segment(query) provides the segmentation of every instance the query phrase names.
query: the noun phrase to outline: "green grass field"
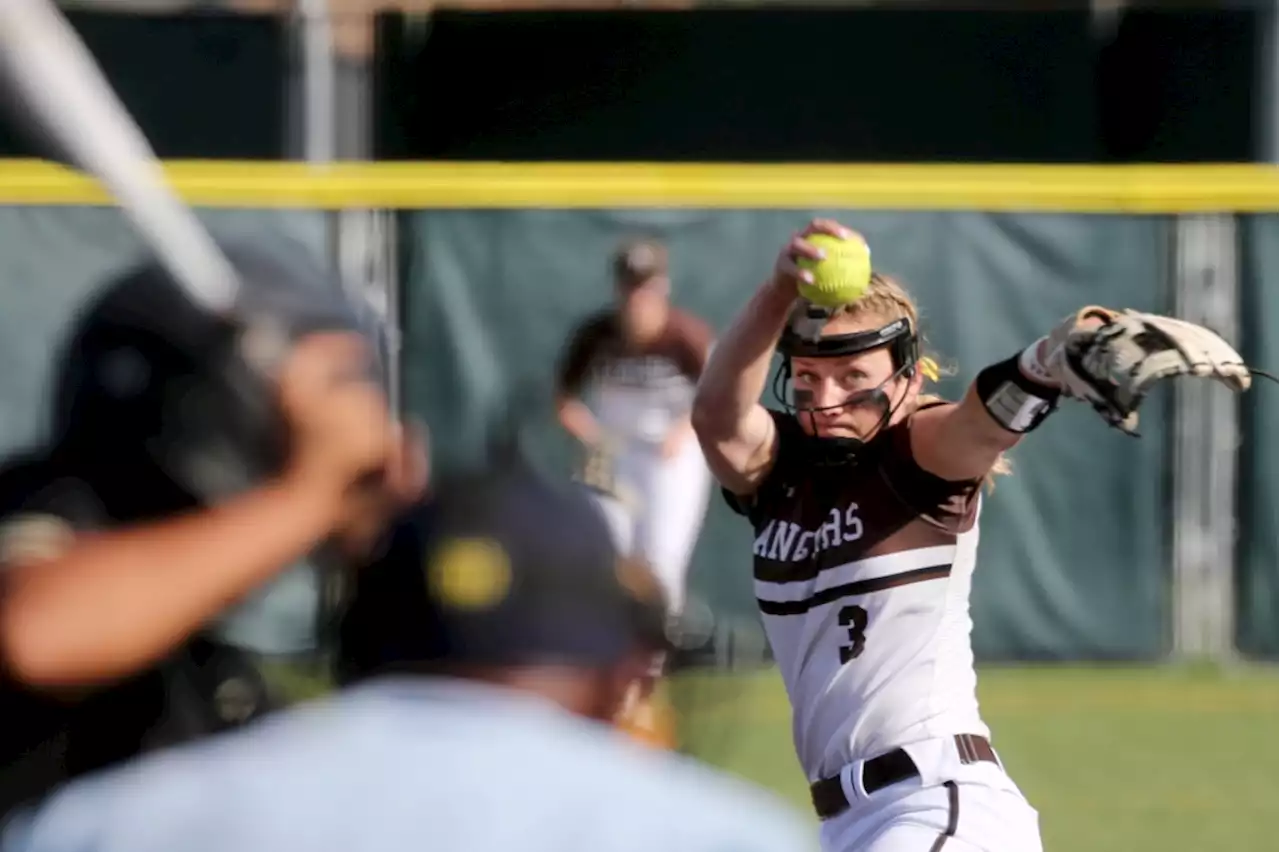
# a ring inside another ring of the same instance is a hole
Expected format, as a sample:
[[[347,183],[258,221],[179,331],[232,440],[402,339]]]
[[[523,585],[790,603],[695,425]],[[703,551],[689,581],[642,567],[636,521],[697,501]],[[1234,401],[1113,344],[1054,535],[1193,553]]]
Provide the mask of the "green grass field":
[[[1276,668],[1250,667],[1225,671],[1176,667],[1058,667],[989,667],[980,671],[980,694],[984,715],[1008,769],[1041,815],[1046,852],[1275,852],[1280,816],[1278,685]],[[672,699],[682,719],[682,737],[689,752],[772,789],[808,811],[807,789],[791,749],[787,700],[775,672],[748,675],[704,675],[684,678],[673,686]]]

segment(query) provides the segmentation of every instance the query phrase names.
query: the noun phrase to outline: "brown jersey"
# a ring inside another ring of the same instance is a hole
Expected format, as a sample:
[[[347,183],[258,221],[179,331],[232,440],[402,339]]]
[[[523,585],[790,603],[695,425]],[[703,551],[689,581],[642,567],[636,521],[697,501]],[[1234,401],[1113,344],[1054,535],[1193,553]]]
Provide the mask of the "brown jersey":
[[[753,553],[756,598],[795,711],[794,730],[797,753],[811,780],[831,774],[853,760],[871,757],[910,742],[950,733],[987,734],[977,712],[969,637],[968,590],[976,553],[980,482],[948,482],[921,469],[914,461],[909,440],[910,418],[882,432],[850,465],[813,465],[805,455],[809,440],[794,417],[773,411],[780,445],[773,469],[752,499],[744,500],[725,493],[734,509],[751,520],[755,533]]]
[[[638,347],[630,346],[624,337],[616,313],[609,311],[594,315],[581,324],[573,334],[561,360],[558,379],[560,394],[584,397],[604,427],[619,437],[660,442],[672,422],[691,408],[693,390],[705,364],[713,332],[702,320],[672,307],[667,327],[653,343]]]

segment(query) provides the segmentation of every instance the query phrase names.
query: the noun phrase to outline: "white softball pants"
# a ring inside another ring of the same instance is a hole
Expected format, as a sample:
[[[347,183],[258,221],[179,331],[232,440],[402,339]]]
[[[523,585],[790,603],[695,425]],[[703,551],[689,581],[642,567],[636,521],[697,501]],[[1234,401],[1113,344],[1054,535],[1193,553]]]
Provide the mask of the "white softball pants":
[[[951,737],[915,744],[905,748],[921,771],[921,777],[904,780],[867,795],[861,785],[861,762],[852,764],[841,774],[851,808],[821,824],[821,847],[824,852],[1042,852],[1038,814],[1000,766],[988,762],[962,763]]]
[[[614,530],[619,549],[644,558],[650,565],[664,588],[673,614],[681,612],[685,602],[688,566],[702,526],[710,494],[711,477],[697,440],[691,435],[678,452],[669,459],[662,458],[658,447],[638,442],[622,448],[615,459],[615,475],[620,487],[634,498],[636,505],[626,507],[607,497],[598,498]]]

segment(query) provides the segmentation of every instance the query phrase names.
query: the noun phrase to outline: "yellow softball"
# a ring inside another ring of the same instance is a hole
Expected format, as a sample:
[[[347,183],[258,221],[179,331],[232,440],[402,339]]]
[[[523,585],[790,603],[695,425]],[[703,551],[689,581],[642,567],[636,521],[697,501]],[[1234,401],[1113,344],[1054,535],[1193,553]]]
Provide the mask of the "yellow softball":
[[[810,302],[825,308],[836,308],[853,303],[863,296],[870,284],[872,270],[870,250],[864,239],[857,235],[846,239],[824,234],[815,234],[805,238],[810,244],[823,250],[825,256],[820,261],[802,257],[797,262],[800,268],[812,272],[813,284],[799,284],[798,293]]]

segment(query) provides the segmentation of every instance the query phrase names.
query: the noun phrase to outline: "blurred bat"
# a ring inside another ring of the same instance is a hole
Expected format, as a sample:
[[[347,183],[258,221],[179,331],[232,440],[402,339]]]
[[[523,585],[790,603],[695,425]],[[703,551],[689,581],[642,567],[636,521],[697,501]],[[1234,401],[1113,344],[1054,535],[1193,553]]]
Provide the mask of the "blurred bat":
[[[93,175],[105,186],[166,269],[196,301],[215,313],[228,314],[235,301],[238,284],[233,268],[196,217],[168,185],[153,150],[103,76],[92,55],[51,0],[0,0],[0,69],[41,134],[61,147],[76,166]]]

